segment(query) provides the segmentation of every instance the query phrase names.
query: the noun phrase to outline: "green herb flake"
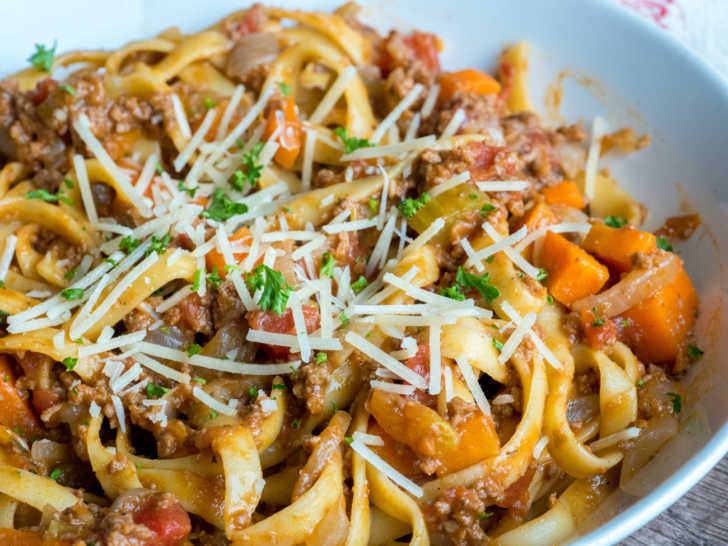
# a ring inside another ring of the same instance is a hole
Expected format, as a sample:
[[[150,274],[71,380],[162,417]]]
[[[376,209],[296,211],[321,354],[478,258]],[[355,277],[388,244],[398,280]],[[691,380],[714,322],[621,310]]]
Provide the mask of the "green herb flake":
[[[159,255],[163,254],[167,251],[167,246],[171,240],[171,233],[167,232],[162,238],[160,238],[153,236],[151,240],[151,245],[145,252],[145,256],[147,256],[153,252],[155,252]]]
[[[478,514],[478,519],[483,519],[492,517],[495,514],[492,512],[483,512]]]
[[[71,199],[62,195],[61,190],[57,193],[53,194],[43,189],[31,191],[26,194],[26,198],[33,199],[40,199],[47,202],[61,202],[65,203],[69,205],[74,205],[74,201]]]
[[[194,343],[187,346],[186,350],[189,357],[196,355],[201,353],[202,347],[198,344]]]
[[[497,208],[497,207],[491,204],[485,204],[480,208],[480,213],[481,217],[485,218],[492,212],[498,209]]]
[[[148,383],[146,389],[147,396],[154,398],[158,398],[169,392],[170,389],[166,387],[152,383]]]
[[[219,276],[216,264],[213,268],[211,273],[207,275],[207,280],[214,288],[219,290],[220,285],[223,279]]]
[[[201,385],[207,384],[206,383],[206,379],[205,379],[201,377],[195,377],[191,379]]]
[[[299,429],[301,424],[301,420],[299,419],[294,419],[291,423],[291,427],[294,429]]]
[[[170,332],[169,327],[165,326],[163,326],[159,328],[160,331],[166,334],[169,334]]]
[[[280,91],[283,96],[289,96],[291,91],[291,86],[283,82],[277,82],[277,86],[279,87]]]
[[[66,371],[70,371],[73,370],[76,365],[78,361],[78,358],[74,357],[67,357],[63,359],[62,363],[63,365],[66,369]]]
[[[260,155],[264,145],[264,142],[258,142],[248,152],[244,153],[241,159],[241,164],[245,169],[245,171],[240,170],[236,170],[231,178],[228,182],[236,191],[244,191],[246,181],[252,188],[256,187],[262,173],[263,165],[259,163]]]
[[[178,180],[177,188],[179,191],[187,193],[190,198],[194,198],[195,195],[198,188],[197,186],[190,188],[186,187],[185,182],[181,180],[179,182]]]
[[[345,438],[344,436],[344,441],[348,444],[352,444],[353,440],[354,441],[352,437],[350,437],[346,436]]]
[[[245,276],[245,282],[251,293],[255,293],[262,289],[258,302],[258,306],[264,311],[270,310],[279,315],[285,311],[289,296],[293,288],[287,284],[281,272],[275,270],[263,264],[259,264],[253,271]]]
[[[80,288],[68,288],[61,291],[60,296],[69,301],[78,300],[84,298],[84,289]]]
[[[550,294],[547,295],[547,300],[548,304],[553,305],[554,305],[554,299],[552,295]]]
[[[358,293],[368,286],[368,280],[361,274],[358,279],[350,285],[354,293]]]
[[[341,313],[338,317],[342,326],[345,327],[349,324],[350,320],[344,313]]]
[[[62,475],[62,472],[59,468],[55,468],[50,474],[49,476],[52,480],[59,481]]]
[[[343,127],[337,127],[334,131],[336,135],[340,138],[345,148],[345,153],[349,154],[360,148],[370,147],[375,146],[366,139],[358,138],[354,136],[348,138],[346,129]]]
[[[323,352],[317,352],[315,362],[316,364],[320,364],[324,363],[328,361],[328,357],[327,353]]]
[[[203,103],[206,109],[210,109],[214,108],[217,104],[218,103],[209,97],[205,97],[203,100]]]
[[[320,276],[327,276],[333,279],[334,271],[334,266],[335,260],[330,252],[325,252],[322,256],[322,265],[320,269]]]
[[[428,203],[431,199],[427,192],[423,192],[418,198],[407,198],[403,201],[399,203],[397,207],[398,209],[406,219],[411,219],[416,213],[419,210]]]
[[[219,415],[218,411],[213,409],[212,409],[208,415],[208,420],[214,419],[218,417]]]
[[[76,91],[72,86],[65,84],[63,85],[59,85],[59,89],[74,97],[76,96]]]
[[[449,287],[440,287],[439,291],[440,295],[459,301],[465,301],[465,296],[460,286],[456,283],[455,283]]]
[[[604,224],[610,227],[616,228],[620,228],[624,226],[627,222],[624,218],[618,216],[614,216],[610,215],[604,219]]]
[[[471,200],[476,200],[478,199],[478,195],[476,194],[472,194],[472,193],[468,195],[468,198]]]
[[[478,276],[467,272],[461,267],[459,267],[456,276],[456,283],[460,285],[463,288],[475,288],[487,302],[490,303],[500,296],[499,289],[493,285],[488,284],[488,273],[486,273],[482,276]]]
[[[640,378],[636,383],[637,386],[639,387],[643,387],[645,382],[644,379]]]
[[[656,243],[658,248],[669,252],[674,252],[673,246],[669,243],[668,242],[666,238],[662,237],[657,237],[656,239]]]
[[[592,311],[595,317],[594,323],[593,321],[592,326],[594,327],[600,327],[604,325],[605,324],[605,320],[599,316],[599,311],[597,307],[592,307]]]
[[[672,404],[673,414],[679,414],[682,409],[682,399],[680,394],[672,392],[669,392],[665,394],[669,397]]]
[[[222,188],[216,188],[214,192],[208,209],[202,212],[200,216],[216,221],[224,221],[238,214],[243,214],[248,211],[248,206],[243,203],[237,203],[229,199]]]
[[[132,252],[141,244],[141,240],[133,237],[129,235],[122,238],[119,244],[119,249],[127,253],[128,254]]]
[[[64,273],[63,278],[67,280],[71,280],[74,276],[76,272],[77,268],[73,268]]]
[[[43,72],[50,72],[51,70],[57,46],[57,42],[55,40],[52,48],[48,49],[42,44],[35,44],[36,52],[27,59],[36,70]]]
[[[272,389],[282,390],[286,390],[286,385],[282,383],[276,383],[272,385]]]
[[[69,189],[73,189],[74,188],[74,184],[72,180],[66,177],[63,180],[64,185]]]
[[[379,199],[372,198],[368,198],[368,205],[373,214],[377,214],[379,210],[379,203],[380,203]]]
[[[193,278],[193,283],[190,289],[193,292],[197,292],[200,286],[201,280],[203,275],[205,271],[200,269],[196,269]]]
[[[704,354],[704,351],[697,346],[692,344],[688,344],[687,349],[687,354],[691,361],[700,361]]]
[[[536,278],[537,281],[541,281],[545,280],[548,276],[548,272],[543,268],[539,268]]]
[[[253,385],[248,390],[248,392],[250,396],[253,400],[257,399],[257,398],[259,394],[259,390],[257,386]]]
[[[496,339],[494,337],[492,342],[493,346],[493,347],[500,351],[503,349],[503,343]]]

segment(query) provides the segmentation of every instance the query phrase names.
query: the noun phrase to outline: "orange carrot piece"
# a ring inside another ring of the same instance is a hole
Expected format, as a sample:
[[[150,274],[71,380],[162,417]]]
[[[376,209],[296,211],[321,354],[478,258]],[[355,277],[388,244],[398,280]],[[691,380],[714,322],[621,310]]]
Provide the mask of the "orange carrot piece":
[[[20,431],[24,437],[29,439],[42,435],[43,428],[32,409],[29,401],[22,398],[15,386],[15,376],[8,356],[0,355],[0,424]]]
[[[615,228],[600,224],[594,224],[582,244],[582,248],[594,255],[603,263],[618,273],[626,272],[632,269],[632,256],[638,252],[644,253],[656,248],[656,239],[654,235],[627,227],[621,228]]]
[[[458,438],[458,443],[454,448],[438,454],[437,459],[442,463],[442,468],[438,470],[438,474],[442,475],[460,470],[488,457],[496,455],[500,450],[500,442],[492,418],[483,414],[479,409],[469,415],[467,419],[455,427]]]
[[[207,271],[212,272],[215,266],[219,275],[223,277],[226,276],[227,272],[225,267],[226,263],[222,253],[215,248],[207,253],[206,258]],[[236,231],[229,239],[231,243],[237,241],[241,241],[253,236],[247,227],[243,226]],[[247,252],[233,252],[233,257],[237,264],[247,256]]]
[[[375,421],[371,420],[368,426],[368,433],[379,436],[384,442],[384,446],[373,446],[372,450],[400,472],[411,479],[421,474],[421,473],[415,465],[417,458],[416,454],[407,445],[397,441],[391,436]]]
[[[548,289],[555,299],[567,306],[582,298],[596,293],[602,288],[609,278],[608,269],[585,251],[562,236],[548,231],[543,240],[538,259],[538,265],[546,270],[548,274],[546,281]]]
[[[269,114],[264,135],[265,139],[269,138],[279,129],[278,137],[276,137],[279,147],[273,158],[284,168],[292,168],[301,150],[301,137],[302,130],[301,123],[297,118],[295,103],[292,98],[286,98],[284,104],[283,110],[273,110]]]
[[[547,204],[553,204],[564,205],[581,210],[585,205],[583,197],[577,184],[572,181],[565,180],[553,186],[543,189],[542,193]]]
[[[520,229],[523,225],[527,226],[528,232],[530,233],[546,226],[555,224],[559,222],[558,218],[549,206],[545,202],[540,201],[528,210],[514,222],[514,230]]]
[[[501,87],[497,80],[485,73],[474,69],[467,69],[455,72],[444,73],[439,77],[440,91],[438,101],[445,102],[451,99],[456,92],[468,92],[478,94],[496,94],[500,91]]]
[[[674,280],[665,286],[652,296],[644,300],[621,315],[625,325],[623,331],[628,343],[642,362],[667,362],[675,360],[681,345],[694,324],[698,303],[698,299],[693,284],[685,271],[681,270]]]

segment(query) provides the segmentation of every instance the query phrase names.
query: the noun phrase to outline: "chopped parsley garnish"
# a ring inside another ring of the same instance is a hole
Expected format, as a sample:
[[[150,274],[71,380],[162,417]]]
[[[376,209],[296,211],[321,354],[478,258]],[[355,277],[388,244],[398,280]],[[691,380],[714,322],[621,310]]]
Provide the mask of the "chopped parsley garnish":
[[[177,186],[178,190],[182,192],[186,192],[190,198],[194,198],[195,195],[198,188],[199,187],[187,188],[186,186],[184,182],[185,181],[179,180]]]
[[[461,267],[459,267],[456,276],[456,283],[463,288],[473,288],[477,290],[485,300],[490,303],[501,295],[497,287],[488,283],[488,273],[486,273],[482,276],[478,276],[467,272]]]
[[[483,519],[492,517],[494,514],[491,512],[483,512],[478,514],[478,519]]]
[[[74,188],[74,184],[72,180],[68,178],[64,178],[63,181],[64,185],[69,189],[73,189]]]
[[[229,273],[233,271],[239,271],[239,267],[237,265],[231,264],[226,264],[224,270],[225,268],[226,273]]]
[[[158,398],[162,396],[167,393],[170,389],[166,387],[152,383],[148,383],[146,389],[147,396],[151,397]]]
[[[68,372],[69,371],[73,370],[76,365],[78,361],[78,358],[72,357],[67,357],[63,359],[62,363]]]
[[[218,417],[219,415],[218,411],[213,409],[210,412],[209,416],[208,414],[208,420],[214,419]]]
[[[200,216],[217,221],[223,221],[228,219],[237,214],[243,214],[248,211],[248,206],[243,203],[236,203],[229,199],[222,188],[215,188],[210,205],[207,210],[202,212]]]
[[[40,199],[47,202],[56,202],[60,201],[69,205],[74,205],[74,201],[71,199],[62,195],[60,189],[58,193],[53,194],[43,189],[32,191],[27,193],[25,197],[32,199]]]
[[[335,413],[338,411],[338,406],[336,402],[334,401],[332,401],[332,412]]]
[[[291,423],[292,428],[297,429],[299,428],[301,424],[301,420],[299,419],[294,419]]]
[[[145,251],[145,256],[147,256],[153,252],[155,252],[160,255],[165,253],[168,245],[171,239],[171,233],[167,232],[161,239],[154,236],[152,238],[152,243],[150,247]]]
[[[108,263],[112,265],[112,267],[116,267],[114,266],[118,265],[118,262],[109,257],[102,259],[103,262]]]
[[[55,40],[52,48],[46,50],[46,46],[42,44],[35,44],[36,52],[27,59],[37,71],[47,72],[51,72],[52,65],[56,50],[57,44]]]
[[[162,166],[158,161],[155,165],[155,170],[159,175],[163,174],[164,170]]]
[[[470,194],[469,193],[468,198],[472,200],[476,200],[478,199],[478,195],[474,194]]]
[[[62,476],[62,472],[59,468],[55,468],[50,474],[49,477],[53,480],[58,481],[61,476]]]
[[[334,269],[334,264],[335,262],[333,257],[330,252],[325,252],[322,257],[322,265],[320,269],[320,276],[327,276],[333,279]]]
[[[60,89],[64,91],[70,95],[74,97],[76,96],[76,92],[74,88],[70,85],[64,84],[65,85],[60,85],[59,88]]]
[[[682,406],[682,399],[680,394],[672,392],[665,393],[669,397],[673,407],[673,414],[677,414],[681,412]]]
[[[201,377],[193,377],[192,380],[202,385],[206,384],[206,379],[205,379]]]
[[[640,378],[636,383],[637,386],[640,387],[644,386],[645,381],[643,380],[645,379]]]
[[[441,295],[458,301],[465,301],[465,295],[462,290],[459,284],[455,283],[449,287],[440,287],[439,291]]]
[[[548,272],[543,268],[539,268],[536,278],[537,281],[542,281],[546,279],[548,275]]]
[[[620,323],[623,328],[627,328],[627,327],[631,326],[631,321],[628,319],[621,319]]]
[[[498,340],[494,338],[492,343],[494,348],[495,348],[500,351],[503,349],[503,343]]]
[[[373,214],[377,214],[379,209],[379,205],[380,201],[377,199],[371,198],[369,199],[368,200],[368,205]]]
[[[291,89],[290,85],[287,84],[283,82],[277,82],[277,86],[279,87],[280,91],[283,96],[289,96]]]
[[[232,177],[228,182],[236,191],[243,191],[246,182],[250,184],[251,188],[256,186],[262,172],[263,165],[259,163],[260,154],[263,148],[263,142],[258,142],[247,152],[243,154],[241,161],[242,166],[245,168],[245,171],[237,170],[234,172]]]
[[[141,239],[136,239],[129,235],[122,238],[119,244],[119,249],[127,253],[128,254],[134,251],[141,243]]]
[[[620,228],[624,226],[627,222],[624,218],[618,216],[614,216],[610,215],[604,219],[604,224],[610,227],[616,228]]]
[[[343,127],[337,127],[334,131],[336,135],[340,138],[345,148],[345,153],[349,154],[358,149],[373,146],[373,144],[366,139],[359,138],[354,136],[348,138],[346,129]]]
[[[258,391],[258,387],[254,385],[249,388],[248,392],[250,396],[253,400],[257,399],[259,393]]]
[[[554,303],[554,299],[552,295],[550,294],[548,294],[547,297],[547,302],[551,305],[555,304]]]
[[[695,361],[699,361],[702,357],[704,355],[704,351],[697,346],[692,344],[688,344],[687,349],[687,353],[690,360]]]
[[[63,278],[67,280],[69,280],[73,278],[76,272],[77,268],[73,268],[64,273]]]
[[[276,383],[272,385],[272,389],[285,390],[286,390],[286,385],[282,383]]]
[[[328,357],[327,353],[323,352],[317,352],[315,360],[316,364],[321,364],[328,361]]]
[[[361,274],[358,279],[350,285],[354,293],[358,293],[362,291],[369,284],[367,279]]]
[[[188,345],[186,349],[188,356],[190,357],[194,355],[200,354],[202,347],[198,344],[194,343],[189,345]]]
[[[341,325],[345,327],[346,326],[349,324],[350,319],[343,313],[341,313],[338,318],[339,318]]]
[[[210,109],[214,108],[217,104],[217,102],[212,99],[208,97],[203,98],[203,103],[206,109]]]
[[[660,249],[671,252],[674,252],[673,246],[669,243],[668,242],[666,238],[662,237],[657,237],[656,240],[657,247]]]
[[[221,283],[223,279],[219,276],[216,264],[213,268],[211,273],[207,275],[207,280],[215,289],[219,289]]]
[[[353,438],[351,437],[346,436],[345,438],[344,436],[344,440],[347,444],[351,444],[353,442]]]
[[[600,327],[604,325],[605,324],[605,320],[599,316],[599,311],[597,307],[593,307],[592,309],[595,319],[592,324],[592,326],[596,327]]]
[[[398,204],[397,208],[406,219],[411,219],[417,211],[430,201],[430,197],[427,192],[423,192],[418,198],[407,198]]]
[[[480,215],[484,218],[487,217],[490,213],[498,209],[497,208],[497,207],[491,204],[485,204],[481,207],[480,211]]]
[[[262,289],[260,297],[257,303],[263,311],[271,310],[278,315],[282,314],[285,310],[292,287],[288,285],[281,273],[263,264],[259,264],[252,273],[246,274],[245,281],[248,288],[252,293],[256,293],[258,290]]]
[[[200,284],[204,270],[197,269],[194,274],[193,281],[193,283],[190,289],[193,292],[197,292],[200,286]]]
[[[84,289],[80,288],[69,288],[63,290],[60,294],[63,298],[69,301],[77,300],[83,298],[84,294]]]

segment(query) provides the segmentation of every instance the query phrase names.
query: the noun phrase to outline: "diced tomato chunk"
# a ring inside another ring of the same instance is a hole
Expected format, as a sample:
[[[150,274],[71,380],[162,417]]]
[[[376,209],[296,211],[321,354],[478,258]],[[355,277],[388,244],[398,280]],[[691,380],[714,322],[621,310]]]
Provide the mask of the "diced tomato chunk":
[[[48,389],[35,389],[32,394],[32,404],[38,415],[42,414],[47,409],[57,404],[60,400],[61,396],[58,392]]]
[[[38,82],[35,87],[30,93],[30,98],[34,105],[39,105],[45,101],[52,90],[56,88],[59,84],[57,81],[51,78],[47,78]]]
[[[278,315],[270,311],[252,311],[246,315],[249,324],[252,329],[275,333],[295,334],[295,327],[291,309],[287,309],[284,313]],[[312,332],[319,328],[320,322],[319,310],[316,306],[308,305],[303,305],[302,308],[307,332]],[[278,346],[262,344],[263,351],[272,359],[284,359],[288,357],[290,348]]]
[[[438,38],[433,34],[427,33],[414,32],[410,36],[405,38],[405,42],[413,51],[416,57],[425,64],[428,69],[435,72],[439,72],[441,68],[438,55]]]
[[[163,497],[161,501],[155,496],[137,512],[133,516],[133,522],[146,526],[157,535],[158,541],[148,546],[178,546],[191,531],[191,522],[189,516],[180,503],[176,501],[170,502]]]

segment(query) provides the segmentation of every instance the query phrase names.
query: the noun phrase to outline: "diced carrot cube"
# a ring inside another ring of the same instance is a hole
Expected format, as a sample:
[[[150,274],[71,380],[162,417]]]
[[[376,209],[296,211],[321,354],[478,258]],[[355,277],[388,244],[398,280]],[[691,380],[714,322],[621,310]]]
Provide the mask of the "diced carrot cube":
[[[439,77],[440,91],[438,101],[445,102],[451,99],[456,92],[469,92],[477,94],[496,94],[500,91],[501,87],[497,80],[485,73],[474,69],[467,69],[455,72],[444,73]]]
[[[217,273],[221,276],[225,277],[227,273],[225,260],[221,252],[215,248],[214,248],[206,254],[206,263],[208,272],[212,272],[213,268],[217,268]],[[247,227],[243,226],[236,231],[229,239],[231,243],[238,241],[242,241],[253,236]],[[247,256],[248,252],[233,252],[233,257],[237,265],[242,260]]]
[[[653,295],[626,311],[621,317],[628,322],[623,331],[628,343],[642,362],[668,362],[676,359],[681,344],[694,325],[698,299],[693,284],[685,271],[681,270],[674,280]]]
[[[9,357],[0,354],[0,424],[20,431],[25,438],[30,439],[42,434],[42,426],[32,409],[28,401],[22,398],[15,386],[15,378]]]
[[[480,410],[476,410],[455,428],[458,438],[458,444],[453,448],[442,452],[436,457],[442,464],[442,468],[437,470],[439,475],[446,474],[460,470],[488,457],[496,455],[500,450],[500,442],[492,418],[483,414]]]
[[[519,229],[524,225],[526,225],[529,233],[530,233],[546,226],[555,224],[559,222],[557,217],[549,206],[541,200],[528,210],[514,222],[514,229]]]
[[[567,306],[576,301],[585,297],[596,293],[602,288],[609,278],[609,270],[581,248],[560,235],[552,232],[546,232],[538,257],[538,265],[546,270],[548,274],[546,281],[548,289],[555,299]]]
[[[632,269],[632,258],[635,253],[644,253],[656,248],[656,239],[654,235],[631,228],[615,228],[600,224],[594,224],[582,244],[583,248],[595,256],[603,263],[618,273],[626,272]]]
[[[553,186],[543,189],[542,193],[547,204],[553,204],[564,205],[581,210],[585,205],[583,197],[576,182],[565,180]]]

